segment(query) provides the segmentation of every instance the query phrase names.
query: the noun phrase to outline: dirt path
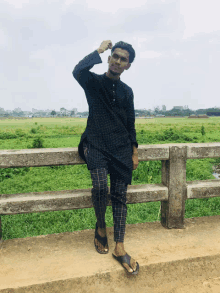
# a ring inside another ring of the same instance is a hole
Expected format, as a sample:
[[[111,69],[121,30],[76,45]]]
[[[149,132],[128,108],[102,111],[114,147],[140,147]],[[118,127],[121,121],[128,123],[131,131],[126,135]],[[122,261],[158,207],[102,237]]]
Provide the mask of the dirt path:
[[[112,227],[107,227],[107,232],[110,250],[110,254],[104,255],[98,254],[94,247],[94,230],[86,230],[8,240],[4,241],[0,247],[0,293],[37,293],[41,292],[48,293],[56,292],[69,293],[75,292],[80,293],[86,292],[97,293],[141,292],[156,293],[220,293],[220,216],[205,217],[185,219],[186,229],[164,229],[159,222],[144,223],[131,225],[126,225],[125,250],[139,262],[140,270],[138,276],[128,276],[123,268],[111,255],[115,244],[113,240],[114,232]],[[11,291],[5,288],[13,288]]]
[[[144,289],[140,291],[137,292],[142,293],[147,293],[145,292],[152,293],[220,293],[220,277],[216,277],[218,278],[209,278],[201,280],[194,281],[190,281],[186,284],[182,284],[180,283],[174,287],[171,283],[169,286],[169,284],[165,286],[163,285],[155,289],[149,287]],[[126,291],[128,293],[133,292],[135,291]]]

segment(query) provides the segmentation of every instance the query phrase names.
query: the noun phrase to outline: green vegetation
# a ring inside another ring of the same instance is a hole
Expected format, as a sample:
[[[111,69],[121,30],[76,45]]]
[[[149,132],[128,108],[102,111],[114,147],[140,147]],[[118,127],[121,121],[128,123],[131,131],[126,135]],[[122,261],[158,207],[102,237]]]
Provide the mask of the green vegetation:
[[[86,125],[87,119],[79,118],[35,118],[33,119],[6,119],[0,121],[0,149],[56,148],[77,147]],[[0,194],[6,194],[65,190],[88,188],[92,188],[91,177],[86,165],[69,166],[32,167],[0,169]],[[139,144],[179,143],[220,142],[220,118],[213,117],[208,119],[167,118],[145,119],[136,119],[137,140]],[[84,209],[12,215],[6,215],[2,216],[3,239],[23,238],[33,236],[87,229],[94,229],[96,220],[94,208]],[[160,209],[160,202],[151,202],[138,204],[128,204],[127,224],[159,221],[158,213]],[[220,198],[211,198],[207,199],[192,199],[186,201],[185,218],[220,215]],[[138,168],[133,171],[132,185],[161,183],[161,161],[139,162]],[[220,158],[214,159],[187,160],[186,176],[187,181],[198,180],[214,179],[212,166],[220,163]],[[112,208],[110,205],[106,212],[106,223],[108,227],[113,226]],[[110,179],[108,174],[108,186],[110,186]]]

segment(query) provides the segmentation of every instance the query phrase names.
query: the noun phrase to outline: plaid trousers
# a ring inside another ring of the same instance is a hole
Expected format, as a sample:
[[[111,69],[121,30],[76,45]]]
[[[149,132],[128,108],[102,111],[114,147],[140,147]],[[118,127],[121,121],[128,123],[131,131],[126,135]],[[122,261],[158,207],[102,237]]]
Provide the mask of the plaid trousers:
[[[115,177],[114,174],[110,173],[110,190],[112,206],[114,225],[114,242],[124,242],[125,230],[127,211],[127,205],[126,207],[127,199],[127,183]],[[92,200],[95,211],[97,222],[98,227],[102,228],[106,228],[105,219],[106,208],[107,202],[108,187],[107,183],[108,165],[107,163],[106,166],[102,166],[99,168],[90,170],[93,185],[92,192]],[[97,156],[100,161],[103,155],[97,150],[93,148],[92,152],[90,152],[91,148],[87,142],[83,142],[83,146],[84,154],[87,161],[89,155]]]

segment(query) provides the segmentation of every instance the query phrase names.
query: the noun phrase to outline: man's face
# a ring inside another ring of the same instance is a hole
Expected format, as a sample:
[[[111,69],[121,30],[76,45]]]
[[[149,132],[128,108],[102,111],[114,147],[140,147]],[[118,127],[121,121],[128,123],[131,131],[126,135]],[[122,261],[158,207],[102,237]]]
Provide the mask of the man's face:
[[[120,48],[116,48],[111,56],[108,57],[109,69],[110,72],[114,75],[119,75],[125,70],[129,69],[130,65],[131,65],[129,62],[129,52],[126,50]]]

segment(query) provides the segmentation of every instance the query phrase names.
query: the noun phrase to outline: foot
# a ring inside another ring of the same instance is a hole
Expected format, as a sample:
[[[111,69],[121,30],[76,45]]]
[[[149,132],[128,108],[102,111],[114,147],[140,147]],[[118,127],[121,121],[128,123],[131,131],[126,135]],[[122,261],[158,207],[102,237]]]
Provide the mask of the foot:
[[[108,251],[108,244],[106,244],[105,248],[95,237],[95,243],[98,247],[99,250],[106,252]],[[101,228],[98,227],[98,233],[101,237],[105,237],[106,235],[106,228],[101,229]]]
[[[137,263],[136,262],[132,257],[130,261],[131,267],[126,263],[121,264],[129,271],[127,272],[130,272],[131,273],[136,270]],[[113,250],[113,254],[117,257],[119,256],[123,256],[127,253],[126,252],[123,247],[117,247],[117,244],[116,247],[114,251]]]

